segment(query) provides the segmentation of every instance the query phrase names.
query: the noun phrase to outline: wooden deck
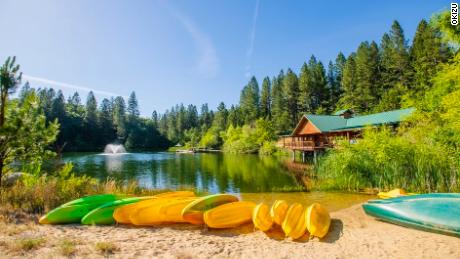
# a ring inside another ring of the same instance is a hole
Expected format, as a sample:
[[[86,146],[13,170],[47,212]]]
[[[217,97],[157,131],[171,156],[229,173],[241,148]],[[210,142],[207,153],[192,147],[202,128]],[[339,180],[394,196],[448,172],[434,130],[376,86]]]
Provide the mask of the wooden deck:
[[[295,138],[289,137],[285,137],[280,141],[280,145],[284,148],[296,151],[312,151],[323,150],[329,147],[331,146],[327,143],[322,142],[318,142],[311,140],[299,140]]]

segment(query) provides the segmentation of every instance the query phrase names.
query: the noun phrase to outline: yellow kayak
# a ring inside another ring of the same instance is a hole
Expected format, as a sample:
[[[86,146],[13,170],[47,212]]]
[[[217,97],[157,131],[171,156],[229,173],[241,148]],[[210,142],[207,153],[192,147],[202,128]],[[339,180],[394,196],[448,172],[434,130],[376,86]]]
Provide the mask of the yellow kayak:
[[[116,222],[122,224],[132,224],[130,217],[132,212],[141,207],[148,206],[152,203],[156,204],[155,200],[162,199],[174,198],[187,197],[195,197],[194,193],[190,191],[176,191],[172,192],[161,193],[153,196],[152,195],[152,199],[147,200],[136,203],[130,204],[117,208],[114,212],[113,216]]]
[[[308,207],[305,213],[305,217],[307,229],[310,235],[322,238],[327,234],[331,223],[330,215],[326,208],[322,207],[319,203],[314,203]]]
[[[282,223],[285,217],[287,211],[289,207],[289,204],[284,200],[276,200],[273,204],[270,210],[270,215],[275,223],[279,225],[282,225]]]
[[[202,197],[195,201],[191,203],[183,209],[182,214],[183,219],[188,222],[192,224],[198,224],[196,225],[204,224],[204,220],[203,216],[204,212],[208,210],[227,203],[239,201],[236,196],[227,194],[213,194],[215,195],[210,195]]]
[[[286,214],[286,216],[282,224],[282,228],[285,234],[293,239],[297,239],[303,236],[307,230],[307,226],[305,216],[305,210],[303,206],[299,203],[293,203],[289,208]]]
[[[233,228],[248,222],[251,222],[252,218],[252,214],[256,204],[252,202],[246,201],[238,201],[224,204],[209,210],[204,213],[203,217],[205,222],[208,227],[215,228]]]
[[[154,200],[151,200],[134,208],[130,215],[130,220],[132,224],[142,226],[146,226],[155,225],[168,222],[184,222],[181,215],[182,209],[189,204],[197,199],[196,197],[176,197],[172,198],[162,198]],[[165,215],[168,215],[172,218],[166,218]],[[175,210],[177,214],[173,215]]]
[[[386,192],[380,192],[376,195],[381,199],[385,199],[398,197],[410,195],[415,195],[415,193],[406,193],[404,189],[400,189],[399,188]]]
[[[262,231],[268,231],[272,226],[274,222],[270,214],[270,207],[264,203],[259,203],[254,209],[252,215],[252,219],[254,226]]]

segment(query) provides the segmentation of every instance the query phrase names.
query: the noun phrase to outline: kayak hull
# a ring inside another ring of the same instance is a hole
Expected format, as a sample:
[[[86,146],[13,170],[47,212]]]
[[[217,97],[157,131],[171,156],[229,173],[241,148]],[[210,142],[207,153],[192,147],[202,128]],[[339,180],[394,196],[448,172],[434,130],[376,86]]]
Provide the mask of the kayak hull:
[[[371,201],[363,205],[363,209],[367,214],[384,221],[403,226],[417,229],[460,237],[460,194],[425,194],[423,195],[417,195],[401,197],[379,201]]]

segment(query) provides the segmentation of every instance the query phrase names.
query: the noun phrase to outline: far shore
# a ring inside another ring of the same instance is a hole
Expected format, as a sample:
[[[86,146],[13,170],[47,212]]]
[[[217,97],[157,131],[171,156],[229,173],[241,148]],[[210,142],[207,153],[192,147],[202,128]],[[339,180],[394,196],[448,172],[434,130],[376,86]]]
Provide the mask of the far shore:
[[[294,241],[284,238],[282,233],[276,229],[268,233],[254,230],[252,224],[229,230],[211,230],[200,226],[184,225],[167,225],[149,228],[139,228],[128,226],[94,226],[64,225],[60,226],[38,225],[32,220],[19,223],[0,223],[0,258],[51,258],[72,256],[90,258],[101,258],[108,255],[118,258],[207,258],[211,257],[222,258],[459,258],[460,238],[410,229],[379,221],[365,214],[359,204],[352,207],[331,213],[332,225],[329,234],[322,240],[305,236],[302,240]],[[27,240],[38,240],[36,244],[28,245]]]

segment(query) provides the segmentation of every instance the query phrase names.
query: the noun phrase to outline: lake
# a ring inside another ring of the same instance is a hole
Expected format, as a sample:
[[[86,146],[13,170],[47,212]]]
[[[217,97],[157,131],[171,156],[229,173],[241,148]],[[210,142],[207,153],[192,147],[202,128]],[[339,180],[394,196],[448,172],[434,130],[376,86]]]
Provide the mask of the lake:
[[[301,202],[306,205],[315,202],[326,204],[331,211],[347,207],[353,204],[362,202],[374,197],[368,195],[344,193],[308,191],[308,179],[303,177],[305,165],[294,163],[287,158],[267,157],[261,157],[257,155],[240,155],[207,153],[181,154],[166,152],[157,152],[153,153],[130,153],[110,155],[102,153],[68,153],[63,156],[64,162],[73,162],[75,174],[83,174],[102,179],[111,178],[127,182],[134,180],[138,182],[140,186],[147,188],[162,189],[194,189],[200,192],[218,193],[225,192],[237,194],[243,199],[257,202],[265,201],[270,203],[276,199],[284,199],[290,202]]]

